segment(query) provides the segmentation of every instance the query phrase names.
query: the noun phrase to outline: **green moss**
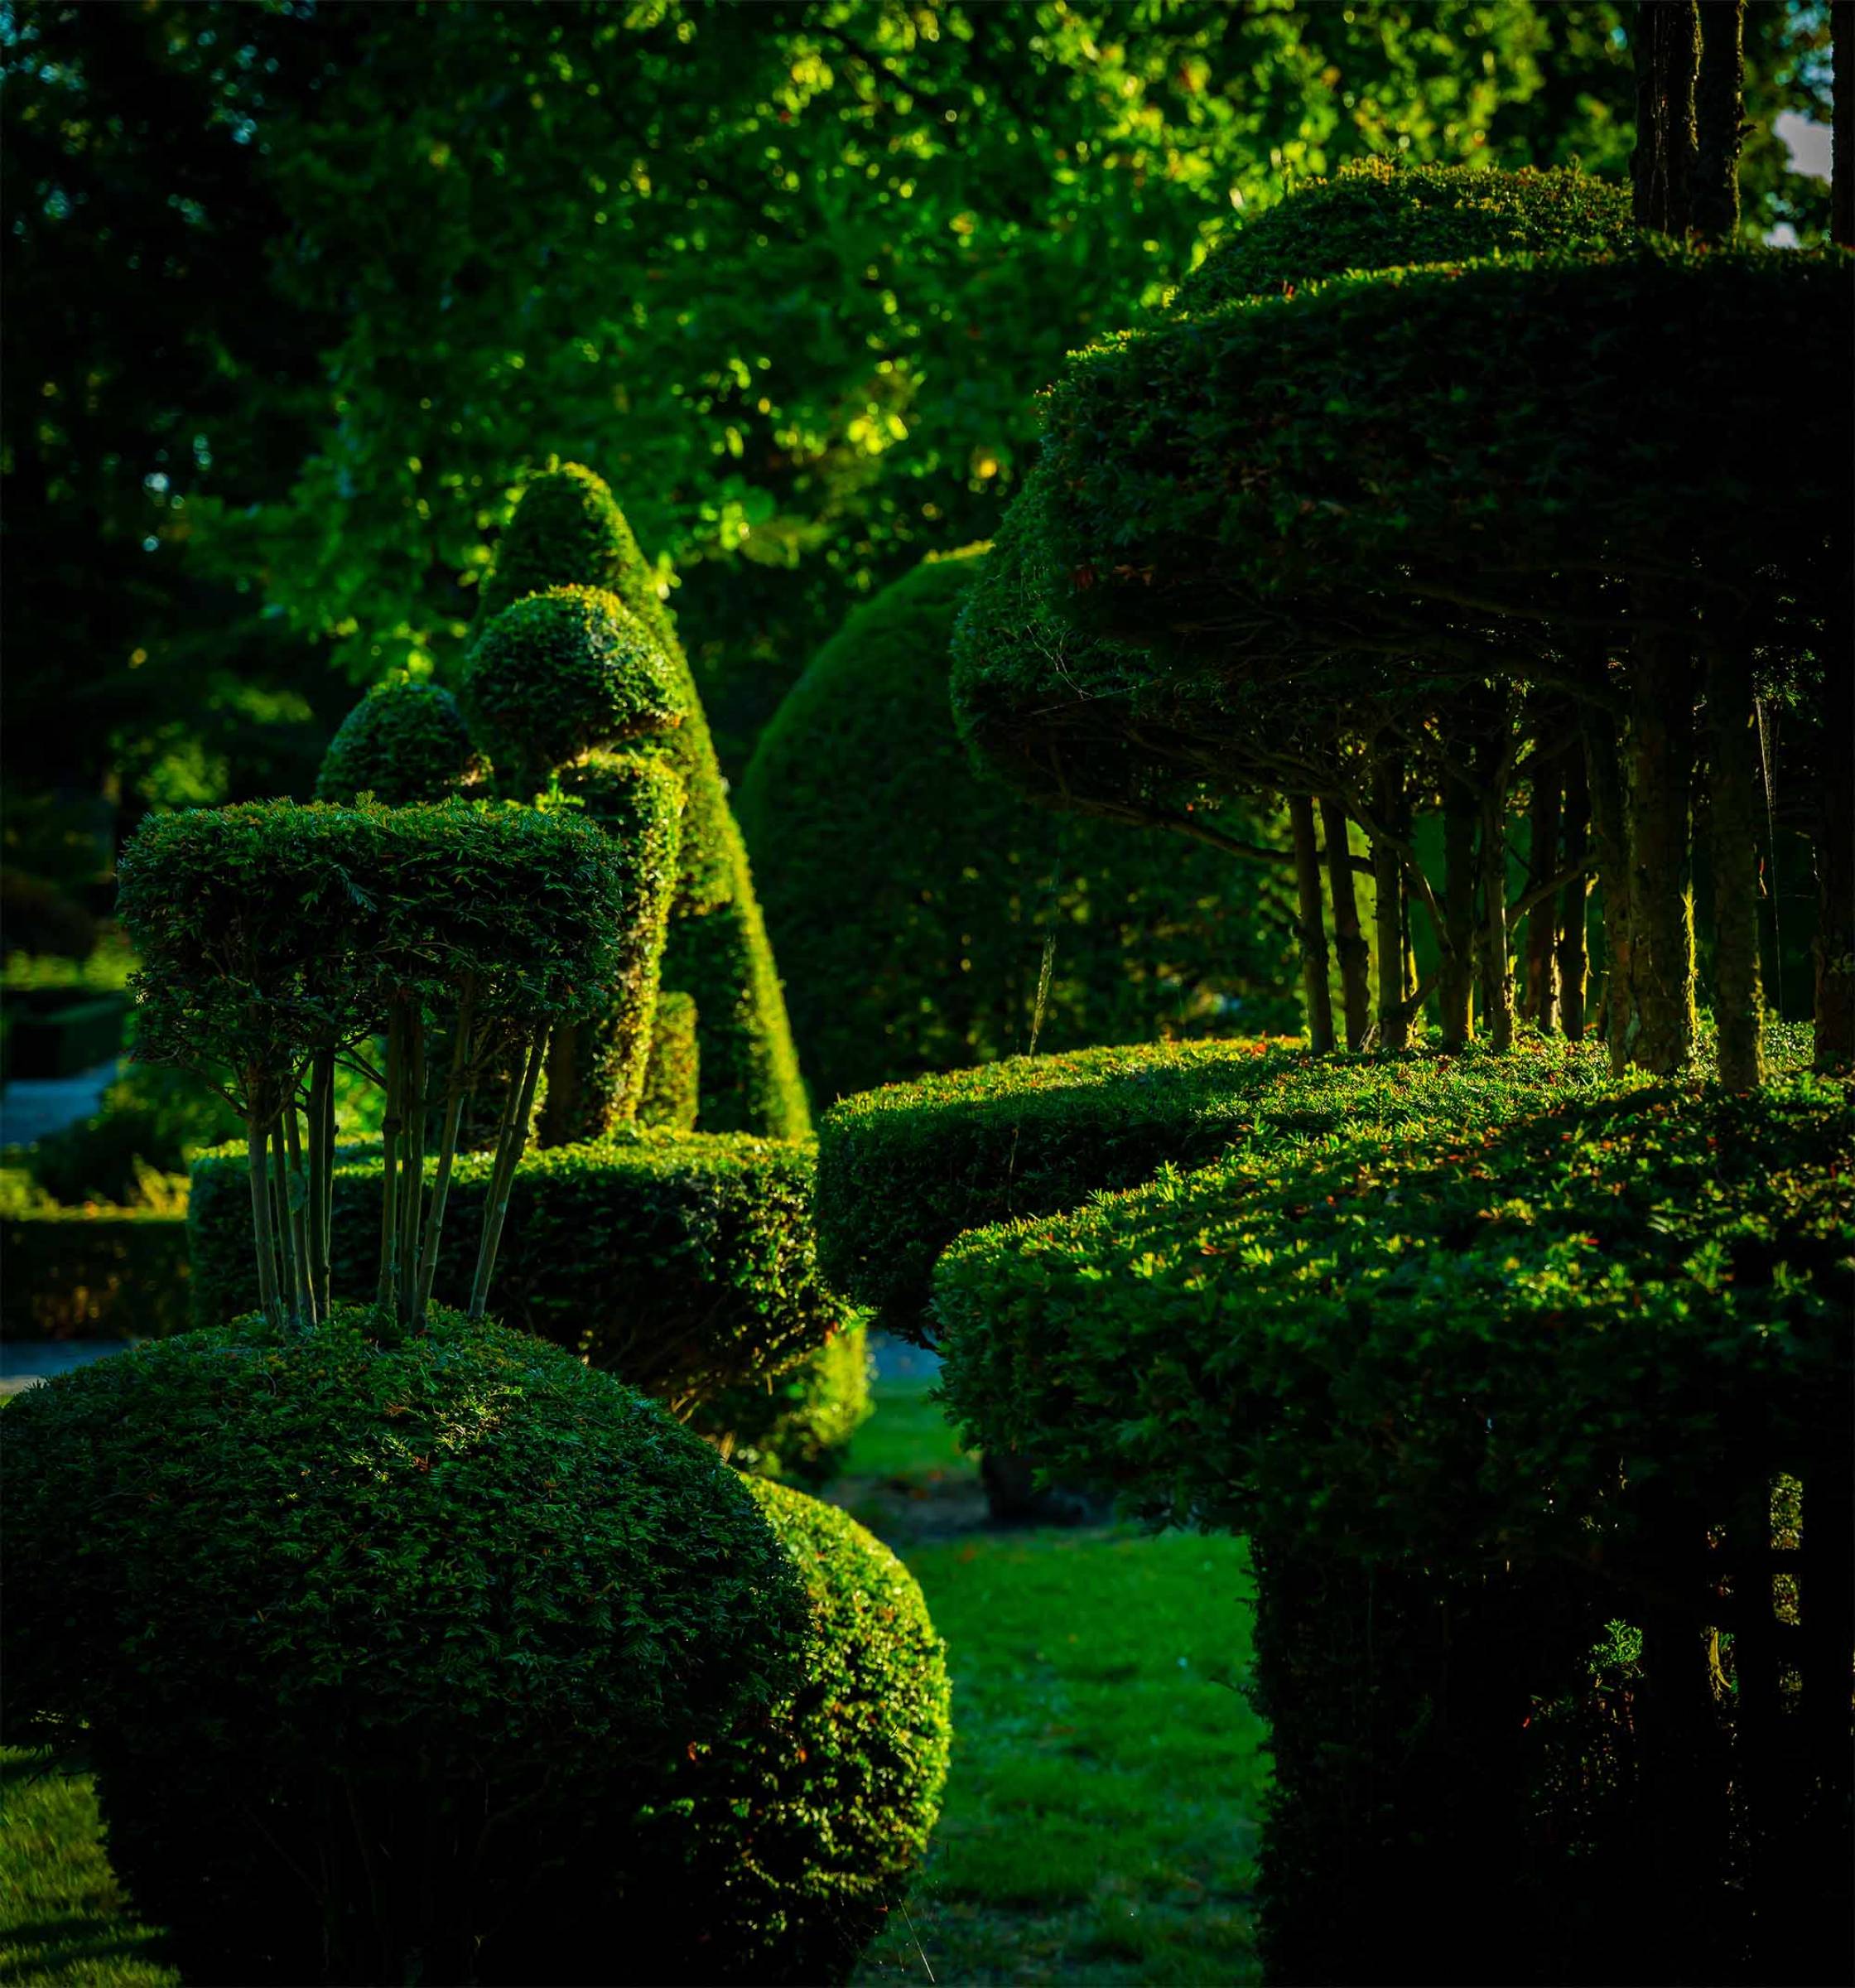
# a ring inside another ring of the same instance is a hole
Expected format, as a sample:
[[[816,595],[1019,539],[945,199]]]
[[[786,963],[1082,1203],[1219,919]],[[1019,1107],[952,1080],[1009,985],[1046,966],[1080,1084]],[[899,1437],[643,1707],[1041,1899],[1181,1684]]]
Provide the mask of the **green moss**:
[[[961,607],[985,587],[999,554],[980,551],[925,563],[853,614],[812,662],[767,729],[744,781],[740,804],[788,994],[802,1063],[822,1097],[836,1098],[887,1081],[1009,1054],[1036,1041],[1051,1049],[1202,1030],[1240,1011],[1253,1025],[1289,1024],[1294,1013],[1279,892],[1271,876],[1167,834],[1055,818],[971,770],[948,708],[950,644]]]
[[[435,684],[404,681],[375,688],[344,719],[328,747],[316,783],[316,798],[321,801],[350,804],[365,792],[388,805],[442,800],[486,785],[490,768],[474,744],[459,703],[450,692]]]

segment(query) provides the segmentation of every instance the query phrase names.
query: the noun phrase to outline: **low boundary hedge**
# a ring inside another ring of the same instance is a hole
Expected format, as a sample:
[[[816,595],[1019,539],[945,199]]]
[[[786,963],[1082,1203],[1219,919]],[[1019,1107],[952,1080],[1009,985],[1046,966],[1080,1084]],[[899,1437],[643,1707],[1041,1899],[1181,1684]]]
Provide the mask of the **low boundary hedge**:
[[[810,1210],[814,1154],[810,1144],[708,1134],[619,1133],[603,1141],[530,1152],[515,1178],[497,1271],[495,1304],[502,1319],[567,1347],[679,1411],[716,1390],[778,1373],[825,1339],[844,1315],[817,1276]],[[195,1320],[219,1323],[251,1310],[255,1296],[243,1156],[223,1147],[195,1162],[190,1215]],[[371,1290],[380,1198],[378,1157],[353,1153],[335,1171],[333,1286],[340,1297]],[[435,1290],[441,1302],[468,1288],[491,1156],[464,1154],[456,1161]]]
[[[43,1209],[0,1218],[0,1337],[14,1339],[163,1338],[187,1329],[190,1319],[186,1224],[184,1216],[152,1209],[73,1207]]]

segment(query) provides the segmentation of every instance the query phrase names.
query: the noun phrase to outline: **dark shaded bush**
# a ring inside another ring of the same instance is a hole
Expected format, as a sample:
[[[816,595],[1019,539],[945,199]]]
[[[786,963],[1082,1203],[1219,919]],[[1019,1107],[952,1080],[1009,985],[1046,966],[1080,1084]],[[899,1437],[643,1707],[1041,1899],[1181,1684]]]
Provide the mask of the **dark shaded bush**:
[[[735,1136],[631,1133],[596,1143],[529,1152],[514,1175],[498,1267],[494,1306],[503,1318],[568,1349],[679,1410],[729,1384],[774,1376],[825,1339],[843,1315],[817,1272],[810,1209],[815,1154],[809,1145]],[[215,1325],[249,1309],[256,1291],[243,1158],[222,1151],[195,1161],[190,1214],[196,1320]],[[372,1291],[381,1197],[379,1157],[345,1155],[334,1173],[332,1285],[338,1296]],[[441,1302],[468,1289],[476,1252],[476,1227],[492,1171],[489,1155],[459,1156],[433,1291]]]
[[[368,792],[384,805],[441,801],[487,784],[490,769],[477,750],[455,696],[436,684],[405,681],[376,687],[344,720],[327,749],[316,785],[316,800],[348,805]]]
[[[853,613],[796,684],[764,735],[742,784],[740,808],[778,955],[790,980],[788,1000],[802,1064],[822,1098],[1012,1054],[1037,1041],[1050,1049],[1228,1028],[1239,1013],[1249,1026],[1293,1025],[1296,1013],[1285,914],[1270,872],[1167,834],[1058,819],[971,770],[949,708],[950,648],[959,610],[996,557],[981,549],[925,563]],[[1253,835],[1255,823],[1231,810],[1231,833]]]
[[[641,1124],[670,1131],[687,1132],[696,1124],[699,1103],[700,1058],[695,1001],[690,994],[660,991],[653,1021],[653,1031],[644,1081],[636,1116]]]
[[[1053,1474],[1108,1488],[1149,1517],[1246,1532],[1261,1566],[1259,1684],[1274,1728],[1279,1793],[1264,1855],[1271,1966],[1287,1979],[1344,1981],[1385,1974],[1387,1929],[1415,1978],[1481,1979],[1495,1968],[1526,1979],[1837,1978],[1845,1969],[1848,1601],[1849,1502],[1852,1190],[1842,1159],[1855,1132],[1847,1087],[1794,1078],[1753,1098],[1611,1082],[1597,1053],[1539,1045],[1515,1055],[1311,1066],[1256,1095],[1250,1135],[1220,1160],[1069,1214],[1029,1218],[961,1239],[934,1277],[945,1390],[968,1440],[1029,1448]],[[1800,1479],[1804,1559],[1785,1559],[1777,1491]],[[1618,1620],[1641,1644],[1624,1677],[1592,1656]]]
[[[542,1943],[526,1956],[528,1981],[812,1984],[844,1981],[888,1912],[904,1894],[937,1814],[949,1751],[949,1690],[942,1651],[914,1579],[886,1547],[841,1511],[780,1484],[745,1480],[775,1533],[792,1556],[812,1604],[814,1634],[802,1678],[790,1698],[740,1720],[730,1735],[671,1749],[649,1801],[610,1847],[614,1879],[570,1869],[565,1898],[603,1889],[606,1923],[625,1931],[590,1952]]]
[[[822,1266],[831,1285],[853,1301],[879,1310],[884,1326],[914,1337],[924,1329],[930,1275],[939,1255],[960,1233],[1019,1214],[1052,1214],[1076,1206],[1097,1189],[1140,1185],[1168,1165],[1198,1165],[1242,1142],[1289,1103],[1284,1088],[1311,1066],[1298,1045],[1253,1041],[1112,1048],[1003,1062],[869,1093],[840,1103],[820,1122],[817,1208]],[[1346,1107],[1313,1082],[1293,1088],[1294,1119],[1313,1131],[1342,1125]]]
[[[9,1600],[4,1627],[10,1736],[93,1749],[117,1868],[143,1916],[171,1927],[181,1963],[197,1979],[470,1980],[479,1935],[523,1938],[523,1901],[534,1879],[626,1775],[686,1735],[709,1735],[790,1688],[806,1618],[790,1563],[735,1472],[640,1397],[528,1336],[438,1312],[426,1334],[379,1344],[350,1310],[310,1331],[279,1334],[255,1320],[152,1345],[57,1378],[8,1408]]]
[[[92,1207],[43,1207],[0,1216],[0,1336],[9,1339],[160,1338],[184,1331],[190,1319],[186,1217],[166,1209],[105,1204]]]
[[[48,881],[10,866],[0,866],[0,943],[9,956],[16,952],[83,960],[95,948],[98,934],[97,921],[82,905]]]
[[[733,1462],[754,1474],[817,1490],[838,1474],[853,1436],[873,1411],[870,1389],[871,1360],[866,1330],[859,1319],[846,1325],[788,1370],[764,1382],[730,1387],[698,1405],[688,1420],[696,1431],[723,1445]]]

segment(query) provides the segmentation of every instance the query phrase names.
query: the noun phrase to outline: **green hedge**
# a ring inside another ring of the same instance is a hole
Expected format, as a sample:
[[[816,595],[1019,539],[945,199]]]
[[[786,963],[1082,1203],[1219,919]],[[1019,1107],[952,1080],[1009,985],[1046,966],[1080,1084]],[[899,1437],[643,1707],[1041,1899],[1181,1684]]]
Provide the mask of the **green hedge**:
[[[742,784],[739,807],[778,955],[789,978],[788,1005],[803,1066],[822,1098],[1021,1051],[1035,1037],[1046,1049],[1204,1032],[1241,1011],[1248,1026],[1291,1025],[1296,1016],[1286,922],[1268,872],[1166,834],[1060,820],[972,770],[949,708],[949,647],[961,606],[985,584],[998,554],[980,549],[926,562],[852,613],[801,677],[765,731]],[[1254,823],[1232,819],[1230,832],[1253,837]]]
[[[949,1689],[942,1650],[915,1580],[886,1547],[841,1511],[782,1485],[749,1480],[755,1499],[800,1572],[812,1604],[815,1635],[804,1677],[793,1696],[714,1742],[699,1738],[670,1755],[650,1802],[608,1848],[610,1875],[569,1865],[561,1895],[570,1901],[590,1887],[623,1936],[591,1949],[541,1938],[523,1953],[521,1981],[821,1984],[846,1981],[858,1957],[906,1890],[937,1815],[950,1753]]]
[[[364,792],[389,805],[441,800],[488,784],[490,770],[474,744],[462,712],[453,694],[434,684],[404,681],[374,688],[344,718],[327,749],[316,783],[316,799],[325,802],[351,805]]]
[[[817,1489],[838,1473],[852,1436],[873,1412],[870,1384],[871,1363],[866,1329],[860,1319],[846,1325],[788,1371],[766,1382],[730,1388],[698,1406],[687,1420],[696,1431],[722,1445],[737,1466],[760,1475]]]
[[[851,1300],[880,1311],[884,1326],[912,1335],[921,1331],[933,1262],[959,1233],[1019,1214],[1048,1214],[1074,1207],[1096,1189],[1138,1185],[1169,1163],[1187,1166],[1208,1160],[1283,1114],[1313,1131],[1334,1128],[1344,1107],[1327,1101],[1318,1065],[1293,1043],[1257,1040],[1102,1049],[1011,1060],[879,1089],[842,1101],[820,1122],[817,1204],[821,1261],[829,1282]]]
[[[493,1299],[501,1318],[569,1348],[680,1411],[723,1387],[773,1376],[823,1342],[842,1316],[817,1273],[810,1208],[815,1157],[810,1145],[734,1136],[629,1132],[595,1144],[533,1151],[523,1159],[511,1193]],[[195,1320],[205,1325],[248,1311],[256,1290],[243,1156],[223,1149],[195,1161],[190,1217]],[[379,1208],[379,1160],[353,1155],[335,1172],[332,1286],[338,1297],[372,1289]],[[491,1156],[465,1154],[457,1160],[434,1291],[444,1301],[468,1289]]]
[[[1540,1043],[1515,1054],[1317,1065],[1257,1094],[1250,1134],[1219,1160],[1060,1216],[1024,1219],[961,1239],[936,1271],[933,1309],[947,1396],[967,1441],[1029,1450],[1053,1475],[1107,1487],[1150,1518],[1248,1532],[1261,1566],[1259,1688],[1274,1725],[1279,1796],[1265,1842],[1265,1921],[1274,1972],[1289,1980],[1407,1979],[1838,1978],[1804,1971],[1848,1937],[1838,1908],[1847,1849],[1848,1450],[1855,1117],[1847,1086],[1791,1076],[1756,1097],[1609,1079],[1600,1052]],[[1802,1481],[1802,1629],[1773,1584],[1774,1481]]]
[[[113,1207],[49,1208],[0,1218],[0,1336],[9,1339],[162,1338],[186,1329],[190,1317],[186,1218],[161,1210]]]
[[[641,1125],[685,1132],[694,1128],[699,1108],[700,1058],[695,1001],[689,994],[660,990],[653,1017],[653,1035],[637,1117]]]
[[[71,1076],[113,1059],[122,1049],[128,1009],[128,999],[119,993],[105,993],[73,1001],[17,996],[7,1000],[9,1076],[13,1078],[42,1079]]]

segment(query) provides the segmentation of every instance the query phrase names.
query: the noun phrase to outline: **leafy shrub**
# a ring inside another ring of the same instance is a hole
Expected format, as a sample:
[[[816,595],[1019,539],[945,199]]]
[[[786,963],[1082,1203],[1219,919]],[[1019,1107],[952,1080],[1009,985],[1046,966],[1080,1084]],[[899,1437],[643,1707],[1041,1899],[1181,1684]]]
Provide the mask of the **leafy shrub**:
[[[1168,1164],[1197,1165],[1248,1139],[1259,1122],[1275,1117],[1291,1075],[1330,1067],[1312,1064],[1296,1045],[1260,1040],[1103,1049],[1011,1060],[890,1087],[842,1101],[820,1123],[817,1208],[822,1264],[828,1282],[852,1301],[879,1310],[889,1329],[918,1334],[935,1260],[960,1233],[1019,1214],[1053,1213],[1076,1206],[1097,1189],[1137,1186]],[[1317,1079],[1293,1087],[1294,1120],[1313,1130],[1340,1125],[1346,1107]]]
[[[8,1339],[159,1338],[184,1331],[189,1321],[189,1274],[186,1216],[169,1209],[104,1204],[78,1207],[45,1205],[0,1215],[0,1336]]]
[[[735,1472],[643,1399],[528,1336],[434,1312],[426,1334],[381,1344],[349,1310],[308,1331],[280,1333],[257,1320],[147,1346],[35,1388],[8,1408],[9,1601],[3,1632],[13,1735],[71,1750],[89,1730],[115,1865],[144,1916],[172,1928],[183,1966],[239,1980],[470,1979],[477,1940],[512,1915],[507,1938],[519,1945],[528,1888],[635,1766],[685,1735],[702,1740],[789,1690],[806,1614],[788,1559]]]
[[[1285,924],[1258,870],[1246,873],[1227,856],[1166,835],[1058,820],[972,772],[948,709],[949,649],[956,615],[995,557],[982,548],[925,563],[853,613],[811,663],[765,731],[742,784],[740,807],[773,937],[790,982],[788,1004],[802,1063],[822,1098],[1011,1054],[1037,1039],[1050,1049],[1203,1030],[1240,1007],[1251,1023],[1291,1025],[1295,1017]]]
[[[860,1319],[846,1325],[791,1368],[766,1382],[730,1387],[700,1404],[688,1420],[696,1431],[722,1445],[735,1465],[763,1476],[817,1490],[837,1474],[853,1436],[874,1411],[870,1394],[870,1357],[866,1330]]]
[[[595,752],[562,774],[561,791],[579,803],[585,817],[614,840],[625,868],[627,914],[613,977],[601,988],[595,1012],[557,1033],[549,1062],[547,1101],[540,1134],[547,1144],[573,1143],[601,1136],[637,1115],[653,1045],[661,958],[675,880],[684,797],[678,776],[662,762],[632,755]]]
[[[547,772],[593,749],[668,730],[681,722],[686,707],[675,670],[649,629],[613,594],[586,586],[558,586],[517,600],[485,626],[470,654],[465,694],[496,752],[525,791],[510,791],[508,798],[526,801],[545,781]]]
[[[700,1062],[696,1015],[693,997],[687,993],[660,991],[653,1021],[653,1033],[643,1085],[636,1114],[640,1124],[670,1131],[686,1132],[694,1128],[699,1107]]]
[[[817,1276],[810,1210],[814,1156],[810,1146],[738,1136],[641,1134],[632,1131],[594,1144],[531,1151],[514,1174],[499,1265],[495,1306],[504,1318],[569,1349],[679,1410],[727,1385],[775,1376],[836,1329],[842,1311]],[[195,1162],[190,1214],[196,1320],[212,1325],[249,1309],[255,1293],[246,1180],[239,1156],[223,1151]],[[333,1180],[332,1285],[338,1296],[371,1291],[381,1196],[378,1154],[344,1156]],[[459,1156],[433,1290],[441,1301],[469,1289],[476,1248],[475,1229],[494,1170],[490,1155]]]
[[[316,782],[316,799],[325,802],[350,805],[366,793],[384,804],[442,801],[487,783],[490,770],[475,746],[456,698],[440,686],[407,680],[376,687],[349,713],[330,741]]]
[[[1255,1098],[1250,1136],[1217,1161],[1062,1215],[1027,1218],[961,1238],[934,1277],[945,1390],[968,1440],[1031,1448],[1052,1473],[1102,1484],[1150,1517],[1248,1532],[1262,1569],[1258,1667],[1282,1789],[1265,1853],[1271,1965],[1291,1979],[1356,1979],[1390,1928],[1412,1939],[1428,1978],[1479,1978],[1494,1947],[1530,1957],[1541,1980],[1727,1966],[1756,1976],[1846,1941],[1846,1924],[1803,1907],[1845,1854],[1840,1783],[1768,1737],[1780,1705],[1771,1556],[1773,1477],[1801,1479],[1805,1539],[1828,1556],[1845,1550],[1853,1197],[1841,1159],[1855,1131],[1847,1087],[1795,1078],[1754,1098],[1609,1081],[1597,1053],[1539,1044],[1510,1058],[1418,1059],[1282,1071]],[[1847,1734],[1845,1613],[1821,1574],[1800,1644],[1802,1731]],[[1616,1617],[1643,1630],[1642,1667],[1619,1711],[1592,1696],[1589,1652]],[[1438,1931],[1438,1873],[1462,1909]],[[1734,1745],[1761,1755],[1755,1786],[1732,1763]],[[1711,1661],[1702,1633],[1722,1623],[1733,1636]]]
[[[813,1983],[842,1981],[906,1887],[937,1817],[949,1751],[949,1690],[942,1653],[916,1582],[890,1551],[842,1512],[782,1485],[746,1479],[773,1531],[793,1556],[812,1604],[814,1634],[802,1678],[791,1696],[739,1722],[730,1735],[671,1749],[649,1802],[612,1846],[604,1899],[611,1921],[627,1928],[619,1952],[541,1948],[526,1956],[527,1980]],[[598,1883],[591,1870],[571,1871],[566,1897]]]

